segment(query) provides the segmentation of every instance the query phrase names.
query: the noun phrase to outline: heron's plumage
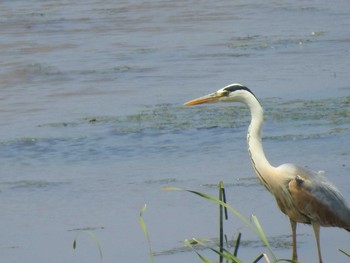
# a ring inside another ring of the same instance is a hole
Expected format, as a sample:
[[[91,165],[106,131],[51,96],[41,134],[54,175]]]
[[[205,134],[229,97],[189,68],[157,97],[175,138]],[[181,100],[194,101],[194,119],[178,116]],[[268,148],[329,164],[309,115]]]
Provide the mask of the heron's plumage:
[[[338,189],[320,173],[314,172],[301,167],[295,166],[296,170],[296,175],[295,179],[289,182],[289,190],[297,210],[310,219],[310,222],[316,222],[321,226],[333,226],[348,229],[350,228],[350,207]]]
[[[309,224],[315,222],[322,226],[333,226],[348,229],[350,228],[350,207],[340,192],[322,173],[309,170],[303,167],[292,164],[284,164],[276,168],[275,176],[285,179],[280,181],[280,186],[273,189],[275,189],[273,193],[280,209],[294,221]]]

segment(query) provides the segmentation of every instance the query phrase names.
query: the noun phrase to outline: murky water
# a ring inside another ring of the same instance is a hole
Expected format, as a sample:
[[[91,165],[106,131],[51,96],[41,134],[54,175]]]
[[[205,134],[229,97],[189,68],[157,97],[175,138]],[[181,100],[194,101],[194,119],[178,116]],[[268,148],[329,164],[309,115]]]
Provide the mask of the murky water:
[[[221,179],[225,181],[228,201],[246,216],[257,215],[279,258],[289,258],[290,227],[287,218],[278,211],[273,199],[254,177],[245,148],[245,135],[249,117],[247,110],[239,105],[210,105],[202,107],[182,108],[182,103],[233,82],[243,83],[251,88],[261,100],[266,112],[265,137],[264,146],[271,163],[295,162],[317,170],[324,170],[350,202],[349,158],[350,120],[350,37],[350,4],[346,1],[261,2],[257,1],[120,1],[18,1],[0,2],[0,128],[0,190],[1,204],[0,245],[2,262],[99,262],[99,253],[93,239],[80,230],[91,230],[100,242],[104,262],[148,262],[147,243],[138,224],[138,215],[145,202],[149,205],[144,217],[149,230],[156,262],[201,262],[195,254],[183,248],[182,240],[194,237],[217,238],[217,207],[188,193],[163,191],[162,186],[178,186],[216,195],[216,184]],[[348,232],[336,229],[322,229],[321,236],[325,262],[347,262],[347,258],[336,250],[340,248],[350,251]],[[244,245],[238,254],[249,262],[265,250],[250,231],[232,215],[225,232],[232,237],[242,230]],[[316,251],[312,231],[309,227],[299,226],[299,245],[300,261],[315,262]],[[73,252],[71,245],[78,232],[77,250]]]

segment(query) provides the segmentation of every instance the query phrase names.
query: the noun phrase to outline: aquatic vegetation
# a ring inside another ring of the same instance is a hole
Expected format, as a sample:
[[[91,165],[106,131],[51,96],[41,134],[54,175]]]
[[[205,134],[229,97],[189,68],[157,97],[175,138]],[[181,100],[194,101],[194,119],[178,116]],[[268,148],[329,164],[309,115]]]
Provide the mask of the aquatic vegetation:
[[[346,255],[346,256],[350,258],[350,253],[345,251],[341,249],[339,249],[339,251]]]
[[[170,255],[181,252],[192,251],[197,254],[201,261],[205,263],[213,263],[199,251],[206,250],[212,251],[220,259],[214,262],[224,263],[243,263],[244,261],[238,257],[238,252],[241,247],[259,247],[267,249],[268,253],[259,253],[252,262],[255,263],[259,262],[263,259],[268,263],[287,262],[296,263],[300,262],[287,259],[278,259],[274,253],[272,248],[285,247],[289,247],[290,243],[285,244],[282,240],[286,240],[284,236],[278,237],[271,237],[267,238],[256,216],[252,215],[250,220],[246,218],[234,208],[226,202],[225,190],[223,182],[219,181],[219,198],[214,197],[197,191],[183,189],[175,187],[163,187],[162,190],[175,191],[185,191],[203,198],[210,202],[213,202],[219,205],[219,238],[215,239],[199,238],[185,239],[183,247],[173,249],[166,251],[157,252],[153,251],[149,233],[145,221],[143,217],[147,207],[146,203],[139,212],[139,224],[145,236],[148,245],[150,262],[155,263],[155,256],[164,255]],[[223,222],[228,218],[227,214],[229,210],[232,213],[248,227],[259,239],[259,241],[243,240],[240,232],[235,240],[228,240],[227,236],[224,232]],[[100,258],[100,262],[103,263],[103,255],[101,246],[97,237],[92,231],[98,229],[105,229],[99,227],[97,228],[89,227],[81,229],[73,229],[68,231],[78,231],[73,241],[72,246],[73,250],[77,250],[77,241],[80,234],[85,233],[95,242]],[[340,248],[339,251],[350,258],[350,253]]]
[[[258,262],[264,258],[266,262],[292,262],[296,263],[296,261],[285,259],[277,259],[267,238],[257,218],[253,214],[250,221],[247,219],[234,208],[226,203],[225,189],[222,181],[219,184],[219,198],[214,197],[197,191],[189,190],[173,187],[163,187],[162,190],[175,190],[186,191],[201,197],[211,202],[218,204],[220,209],[219,216],[219,243],[210,239],[193,238],[190,240],[186,239],[184,242],[185,247],[195,252],[203,263],[212,263],[209,259],[202,255],[199,251],[205,249],[210,250],[219,256],[219,263],[227,262],[238,263],[244,262],[238,257],[238,250],[240,246],[245,241],[241,241],[241,233],[239,233],[236,240],[228,241],[227,237],[224,233],[223,221],[228,219],[227,212],[228,210],[234,214],[238,218],[254,233],[259,237],[260,241],[268,251],[268,254],[262,253],[256,257],[256,258],[253,262]],[[151,263],[154,263],[154,255],[159,255],[162,253],[156,253],[152,251],[149,235],[145,222],[142,217],[146,208],[146,204],[140,212],[139,223],[146,237],[149,248],[150,259]],[[179,250],[172,250],[170,254],[177,252],[184,251],[183,249]],[[233,252],[229,251],[234,248]],[[249,245],[254,244],[250,242]]]
[[[149,248],[149,255],[151,263],[154,263],[154,256],[152,251],[151,244],[148,231],[145,223],[142,217],[147,207],[146,205],[146,203],[142,209],[141,208],[139,219],[139,223],[143,231],[147,241]]]
[[[245,129],[249,120],[249,113],[244,107],[220,106],[185,109],[179,105],[167,104],[160,104],[152,106],[146,106],[140,112],[123,116],[114,115],[104,116],[86,116],[81,119],[39,124],[34,137],[27,136],[0,141],[0,157],[4,160],[22,161],[29,157],[44,161],[53,157],[67,161],[85,161],[110,158],[114,156],[127,158],[136,157],[145,153],[149,155],[162,153],[175,154],[181,154],[193,151],[188,146],[189,140],[194,141],[199,140],[192,137],[192,130],[200,130],[202,135],[210,137],[215,136],[220,139],[217,135],[232,136],[231,129]],[[280,141],[314,139],[324,138],[350,134],[349,117],[349,106],[350,97],[321,100],[295,100],[291,101],[274,98],[263,99],[261,103],[265,106],[266,118],[266,126],[269,130],[265,139],[272,141]],[[205,151],[212,149],[216,146],[209,143],[200,145],[200,147],[207,147]],[[236,134],[241,137],[241,132]]]
[[[124,132],[141,132],[155,130],[162,131],[173,132],[185,129],[211,129],[215,128],[220,129],[245,126],[249,118],[248,112],[244,107],[240,106],[233,107],[221,106],[210,108],[200,107],[185,111],[182,107],[166,104],[161,104],[147,109],[137,114],[121,117],[94,117],[97,123],[102,122],[114,123],[119,125],[113,127],[113,132],[117,133]],[[349,120],[347,102],[349,98],[332,99],[312,101],[305,101],[301,100],[291,101],[286,101],[279,99],[274,98],[263,100],[262,104],[267,106],[265,108],[268,123],[292,122],[294,125],[301,126],[343,126],[345,123],[345,130],[350,130],[346,124]]]
[[[249,119],[248,113],[243,106],[230,107],[224,106],[220,106],[209,108],[198,107],[185,110],[180,106],[169,104],[161,104],[150,107],[147,107],[138,113],[124,116],[96,116],[86,117],[79,120],[55,123],[48,123],[39,125],[40,128],[60,128],[69,127],[73,128],[89,124],[108,124],[112,126],[112,132],[118,133],[135,132],[142,132],[146,130],[158,129],[167,131],[196,128],[194,129],[226,128],[239,127],[244,126]],[[265,107],[267,121],[272,122],[286,122],[293,121],[293,124],[301,125],[333,125],[337,126],[346,123],[349,117],[348,101],[350,101],[350,97],[311,101],[298,100],[292,101],[287,101],[275,98],[263,99],[262,103]]]
[[[5,185],[13,189],[50,189],[54,187],[60,187],[58,186],[69,184],[68,182],[51,182],[44,180],[21,180],[17,181],[11,181],[1,182],[0,185]]]
[[[84,233],[88,235],[94,241],[99,252],[100,260],[101,263],[102,263],[103,259],[103,255],[101,246],[99,241],[95,234],[92,231],[88,230],[83,230],[78,232],[74,240],[73,241],[72,246],[73,250],[76,250],[77,246],[77,242],[78,236],[82,233]]]

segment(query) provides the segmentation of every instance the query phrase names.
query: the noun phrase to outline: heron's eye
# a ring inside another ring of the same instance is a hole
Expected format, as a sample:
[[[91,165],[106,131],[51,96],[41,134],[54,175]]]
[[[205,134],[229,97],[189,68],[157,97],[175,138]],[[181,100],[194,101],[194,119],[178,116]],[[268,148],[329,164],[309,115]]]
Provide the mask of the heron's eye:
[[[223,90],[221,94],[223,96],[228,96],[230,92],[226,90]]]

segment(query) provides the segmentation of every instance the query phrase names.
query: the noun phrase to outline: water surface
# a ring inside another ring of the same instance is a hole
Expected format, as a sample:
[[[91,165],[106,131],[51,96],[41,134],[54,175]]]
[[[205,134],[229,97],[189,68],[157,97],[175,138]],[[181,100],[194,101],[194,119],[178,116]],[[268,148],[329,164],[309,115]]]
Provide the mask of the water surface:
[[[0,2],[1,57],[0,82],[0,134],[1,262],[99,262],[99,254],[94,241],[81,230],[91,230],[102,245],[104,262],[148,262],[147,243],[138,224],[138,213],[146,202],[148,207],[145,216],[157,262],[200,262],[195,254],[183,248],[183,239],[195,237],[217,238],[217,207],[188,193],[162,191],[163,186],[177,186],[217,195],[216,185],[221,178],[226,184],[228,201],[248,218],[253,213],[259,218],[278,258],[290,257],[290,230],[287,218],[279,212],[271,195],[259,184],[252,171],[246,151],[245,135],[250,113],[242,106],[214,105],[186,108],[181,106],[185,101],[213,91],[233,82],[245,83],[258,96],[265,109],[266,117],[264,146],[271,163],[276,165],[286,162],[294,162],[316,170],[324,170],[329,178],[340,188],[346,199],[350,201],[349,182],[350,97],[349,52],[350,5],[345,1],[264,2],[254,1],[126,1],[17,1]],[[340,248],[350,251],[348,233],[337,229],[322,229],[321,235],[324,261],[346,262],[346,258],[336,250]],[[238,254],[248,263],[265,250],[251,232],[231,215],[226,231],[233,239],[241,230],[245,244]],[[300,261],[315,262],[316,251],[312,231],[308,226],[301,226],[298,231]],[[70,244],[79,232],[77,250],[73,251]],[[208,250],[202,252],[213,257]]]

